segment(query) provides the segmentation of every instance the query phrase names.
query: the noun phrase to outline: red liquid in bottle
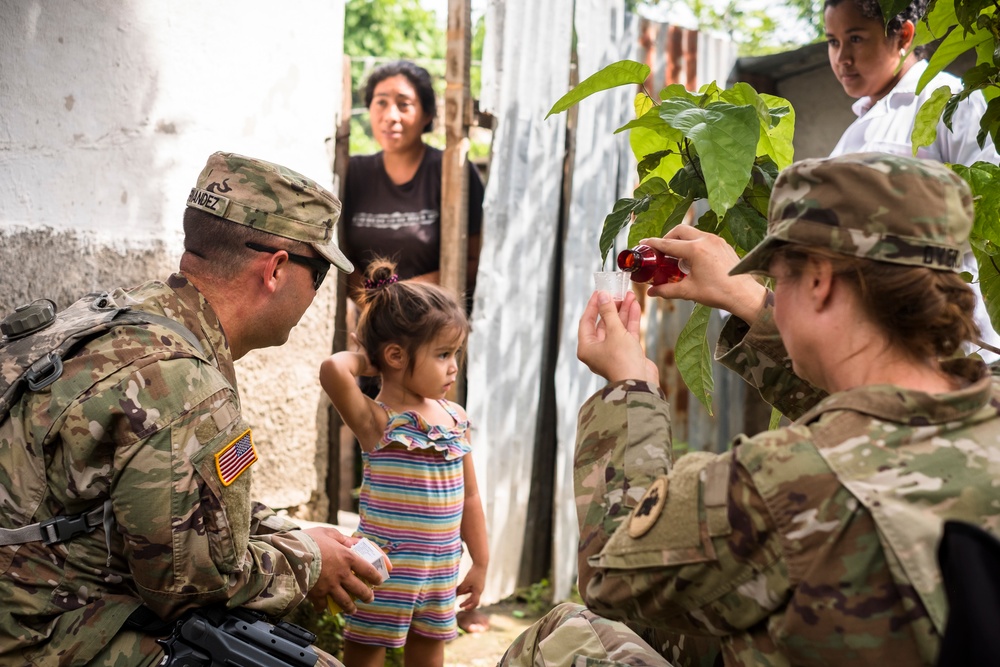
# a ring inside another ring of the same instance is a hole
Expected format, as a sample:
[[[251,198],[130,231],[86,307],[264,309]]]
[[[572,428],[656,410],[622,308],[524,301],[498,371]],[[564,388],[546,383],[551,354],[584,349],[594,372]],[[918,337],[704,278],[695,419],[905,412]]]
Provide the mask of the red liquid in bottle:
[[[623,271],[631,273],[631,281],[639,283],[646,283],[654,285],[677,282],[683,279],[688,273],[681,269],[677,258],[668,256],[646,245],[639,245],[631,249],[624,250],[618,254],[617,261],[618,267]]]

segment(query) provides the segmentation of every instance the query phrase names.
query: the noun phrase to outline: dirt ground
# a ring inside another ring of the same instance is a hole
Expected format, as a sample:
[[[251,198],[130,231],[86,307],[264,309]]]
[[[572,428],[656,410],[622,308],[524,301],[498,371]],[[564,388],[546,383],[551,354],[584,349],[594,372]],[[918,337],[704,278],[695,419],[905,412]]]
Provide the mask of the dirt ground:
[[[540,614],[528,611],[522,603],[502,601],[496,604],[479,608],[490,617],[490,629],[486,632],[470,634],[461,634],[454,640],[448,643],[445,648],[445,667],[494,667],[512,641],[536,620]]]

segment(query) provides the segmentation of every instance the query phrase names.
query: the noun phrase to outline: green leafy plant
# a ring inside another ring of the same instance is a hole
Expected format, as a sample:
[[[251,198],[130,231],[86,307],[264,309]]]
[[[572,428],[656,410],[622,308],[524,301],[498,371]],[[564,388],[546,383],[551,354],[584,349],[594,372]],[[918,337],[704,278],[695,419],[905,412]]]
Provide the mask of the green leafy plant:
[[[629,141],[636,158],[638,183],[632,197],[619,199],[605,219],[598,248],[604,263],[617,235],[628,226],[628,245],[649,237],[661,236],[684,220],[692,206],[703,209],[695,224],[699,228],[722,236],[742,255],[754,247],[765,235],[767,208],[775,177],[793,158],[794,111],[784,98],[758,93],[749,85],[741,82],[723,90],[713,81],[694,93],[677,84],[668,86],[654,99],[643,87],[634,100],[635,119],[615,131],[629,131]],[[695,308],[677,343],[676,362],[684,382],[711,414],[713,384],[710,345],[706,339],[711,310],[700,306]],[[651,70],[644,64],[626,60],[611,64],[587,78],[555,103],[548,115],[562,112],[597,92],[624,85],[643,86]]]
[[[974,49],[976,53],[976,64],[962,75],[963,89],[954,95],[948,87],[937,88],[918,111],[911,139],[915,155],[919,147],[931,145],[936,139],[939,119],[951,130],[951,118],[958,104],[980,90],[987,100],[987,109],[980,121],[980,130],[977,138],[981,147],[990,141],[1000,150],[1000,22],[1000,14],[996,2],[982,0],[934,1],[930,3],[927,15],[918,23],[914,47],[941,40],[918,84],[918,91],[922,90],[934,76],[949,66],[960,56]],[[1000,167],[986,162],[978,162],[971,166],[951,165],[952,169],[968,182],[975,198],[976,217],[969,241],[979,268],[979,284],[988,315],[995,329],[1000,329],[1000,207]],[[907,5],[903,0],[879,0],[884,16],[893,16]]]

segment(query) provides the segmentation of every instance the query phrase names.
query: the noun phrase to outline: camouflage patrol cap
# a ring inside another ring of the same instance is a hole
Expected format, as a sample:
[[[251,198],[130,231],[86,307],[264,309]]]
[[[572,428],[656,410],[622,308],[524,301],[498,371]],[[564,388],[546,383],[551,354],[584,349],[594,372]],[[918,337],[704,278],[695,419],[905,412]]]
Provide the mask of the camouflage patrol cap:
[[[730,271],[731,275],[766,271],[774,251],[784,243],[824,248],[840,253],[884,262],[958,272],[964,245],[972,227],[974,214],[971,193],[966,183],[947,166],[933,161],[880,153],[856,153],[831,158],[802,160],[789,166],[776,179],[770,200],[768,235]]]
[[[336,224],[340,216],[341,202],[332,194],[310,179],[288,168],[269,162],[232,153],[216,152],[210,156],[187,200],[187,206],[199,209],[224,219],[269,233],[309,244],[323,257],[343,272],[350,273],[355,269],[338,247],[336,241]]]

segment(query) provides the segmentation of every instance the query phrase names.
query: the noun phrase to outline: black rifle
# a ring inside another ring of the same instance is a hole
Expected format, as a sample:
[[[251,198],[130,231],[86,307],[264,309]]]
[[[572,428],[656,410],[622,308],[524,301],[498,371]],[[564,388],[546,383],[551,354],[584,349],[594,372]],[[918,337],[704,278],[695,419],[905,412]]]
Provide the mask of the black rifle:
[[[311,645],[317,640],[314,634],[294,624],[283,622],[272,624],[261,614],[244,608],[230,610],[206,609],[197,610],[176,624],[170,637],[159,641],[166,653],[159,667],[314,667],[319,657]]]

